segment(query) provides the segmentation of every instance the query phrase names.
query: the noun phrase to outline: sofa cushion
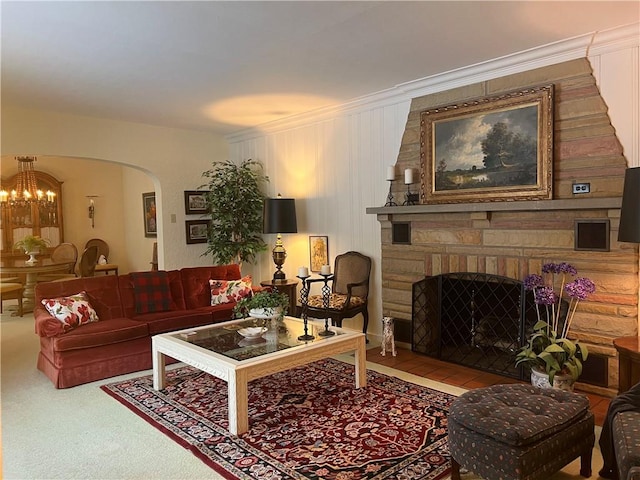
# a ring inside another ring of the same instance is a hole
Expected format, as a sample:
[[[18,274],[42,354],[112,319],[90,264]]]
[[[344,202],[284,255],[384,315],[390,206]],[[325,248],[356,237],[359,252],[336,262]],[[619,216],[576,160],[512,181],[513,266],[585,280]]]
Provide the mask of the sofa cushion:
[[[122,307],[118,285],[118,276],[112,275],[101,275],[93,277],[83,277],[62,281],[37,283],[35,289],[35,297],[36,308],[40,305],[43,298],[52,298],[66,296],[72,293],[83,291],[87,292],[92,305],[101,321],[125,316]]]
[[[193,309],[207,306],[211,306],[211,291],[209,283],[209,279],[230,280],[237,280],[241,279],[240,267],[236,264],[225,265],[201,267],[188,267],[180,269],[180,273],[184,295],[186,309]]]
[[[51,349],[58,352],[82,349],[86,349],[128,341],[134,339],[148,337],[149,333],[148,327],[145,323],[137,322],[133,320],[124,318],[120,318],[86,324],[82,328],[74,329],[63,335],[51,338]]]
[[[203,309],[165,312],[157,312],[134,316],[133,320],[143,322],[147,325],[150,335],[154,335],[182,329],[211,324],[214,322],[211,312]]]
[[[48,299],[42,299],[41,302],[50,314],[58,320],[62,325],[64,333],[83,325],[92,322],[97,322],[99,319],[97,314],[91,305],[87,293],[83,291],[76,294]]]
[[[148,272],[134,272],[130,274],[134,288],[136,303],[136,313],[141,313],[162,312],[170,310],[171,304],[169,277],[166,271],[152,271]]]
[[[621,480],[640,478],[640,411],[623,411],[615,415],[612,422],[612,426],[615,449],[615,455]],[[634,477],[634,472],[637,477]]]
[[[130,274],[118,275],[118,286],[122,303],[123,311],[122,317],[133,318],[139,315],[136,311],[136,296],[133,281]],[[176,311],[185,310],[184,298],[180,274],[178,270],[165,271],[169,278],[170,298],[170,311]]]
[[[223,304],[233,302],[237,302],[243,298],[248,297],[252,295],[252,279],[251,275],[247,275],[239,280],[224,280],[210,279],[209,282],[211,290],[211,305]]]

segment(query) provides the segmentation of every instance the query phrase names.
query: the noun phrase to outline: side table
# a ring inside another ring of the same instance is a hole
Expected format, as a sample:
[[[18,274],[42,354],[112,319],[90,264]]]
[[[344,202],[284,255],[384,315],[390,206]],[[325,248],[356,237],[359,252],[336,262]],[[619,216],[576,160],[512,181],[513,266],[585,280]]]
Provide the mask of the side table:
[[[619,356],[619,386],[618,393],[623,393],[640,381],[640,338],[637,336],[631,336],[629,337],[621,337],[614,340],[614,344]]]
[[[261,281],[260,285],[264,287],[269,287],[276,288],[279,292],[287,294],[289,298],[288,316],[297,316],[297,287],[299,280],[287,279],[284,280],[269,280]]]

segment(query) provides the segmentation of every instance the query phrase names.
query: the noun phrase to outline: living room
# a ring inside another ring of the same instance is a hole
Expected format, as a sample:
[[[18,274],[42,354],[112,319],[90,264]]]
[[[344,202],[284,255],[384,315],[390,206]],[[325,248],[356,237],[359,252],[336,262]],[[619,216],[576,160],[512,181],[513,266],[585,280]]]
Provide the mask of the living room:
[[[366,214],[367,208],[384,206],[390,185],[384,178],[389,165],[398,165],[395,187],[403,191],[400,152],[412,99],[466,85],[587,57],[629,167],[640,166],[638,131],[638,63],[637,4],[635,18],[629,18],[629,2],[617,6],[624,10],[624,22],[616,17],[607,28],[590,28],[563,38],[557,43],[540,41],[527,49],[510,50],[481,62],[469,61],[429,75],[417,74],[409,79],[322,107],[310,108],[308,112],[248,128],[236,126],[232,132],[219,133],[201,128],[173,127],[119,116],[78,114],[57,105],[46,108],[25,102],[6,101],[3,84],[2,121],[2,158],[4,179],[6,162],[13,163],[16,155],[33,154],[39,157],[37,167],[65,181],[65,205],[71,205],[64,218],[76,223],[65,231],[65,237],[79,244],[91,237],[107,238],[123,271],[148,270],[154,240],[158,242],[159,268],[168,269],[210,264],[210,258],[201,256],[204,246],[186,244],[184,221],[198,218],[185,215],[183,191],[194,190],[204,182],[200,174],[215,160],[255,158],[263,162],[269,175],[268,196],[281,195],[297,199],[299,233],[284,235],[288,256],[283,269],[292,277],[300,266],[309,264],[308,235],[327,235],[330,259],[347,250],[357,250],[375,259],[372,278],[371,331],[374,336],[382,334],[379,320],[394,292],[385,291],[381,225],[375,215]],[[158,239],[143,237],[141,193],[155,191],[157,201]],[[272,277],[274,267],[269,253],[263,254],[256,265],[243,265],[243,273],[251,273],[258,281]],[[74,404],[80,391],[56,392],[43,377],[41,386],[30,395],[55,396]],[[19,389],[19,375],[5,373],[5,356],[13,354],[3,334],[3,378]],[[96,195],[96,225],[92,230],[86,216],[87,195]],[[68,170],[80,171],[87,179],[86,188],[72,185]],[[18,363],[28,371],[22,373],[37,381],[38,373],[26,357]],[[121,176],[121,181],[105,184],[102,169],[106,164],[121,170],[107,173],[109,178]],[[153,450],[173,449],[165,439],[159,439]],[[7,404],[3,397],[3,408],[27,399],[17,395]],[[149,436],[136,445],[132,440],[129,448],[137,448],[156,437]],[[362,320],[345,321],[345,326],[359,328]],[[101,443],[98,458],[108,451],[109,443]],[[117,416],[120,406],[115,405],[104,414]],[[206,469],[193,473],[193,479],[206,475]],[[274,244],[275,235],[266,235],[267,243]],[[411,187],[415,192],[421,188],[418,180]],[[165,476],[179,475],[175,467]],[[154,460],[153,452],[147,452],[150,463]]]

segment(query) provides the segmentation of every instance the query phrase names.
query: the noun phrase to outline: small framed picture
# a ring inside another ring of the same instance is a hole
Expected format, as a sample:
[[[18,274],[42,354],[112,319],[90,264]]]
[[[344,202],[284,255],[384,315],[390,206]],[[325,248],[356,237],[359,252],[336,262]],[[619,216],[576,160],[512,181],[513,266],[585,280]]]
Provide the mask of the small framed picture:
[[[206,205],[205,192],[199,191],[184,191],[185,211],[186,215],[195,214],[206,214],[208,210]]]
[[[151,192],[142,194],[143,204],[144,228],[145,237],[157,237],[157,224],[156,213],[155,192]]]
[[[329,257],[328,252],[328,236],[309,236],[310,262],[310,268],[311,272],[318,273],[321,271],[321,267],[328,264]]]
[[[185,221],[186,229],[186,243],[189,244],[207,243],[207,234],[208,230],[211,220],[189,220]]]

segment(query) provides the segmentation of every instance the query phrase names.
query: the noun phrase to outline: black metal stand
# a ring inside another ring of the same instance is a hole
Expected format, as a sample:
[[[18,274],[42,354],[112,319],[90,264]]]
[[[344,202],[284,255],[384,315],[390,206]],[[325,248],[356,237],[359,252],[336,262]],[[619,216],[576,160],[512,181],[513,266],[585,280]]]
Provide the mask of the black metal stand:
[[[318,335],[325,337],[335,335],[335,332],[328,330],[328,324],[329,318],[328,313],[329,303],[331,288],[328,284],[329,280],[333,279],[333,274],[321,274],[324,284],[321,290],[323,298],[323,307],[325,311],[325,330],[318,333]]]
[[[302,282],[301,295],[301,303],[302,307],[301,316],[303,320],[304,326],[304,334],[299,336],[297,340],[305,341],[309,341],[314,339],[315,337],[308,333],[308,320],[307,316],[308,306],[309,284],[307,282],[308,276],[305,277],[297,276]]]
[[[403,206],[405,206],[416,205],[418,200],[418,194],[416,193],[411,193],[411,192],[410,188],[411,184],[407,184],[407,192],[405,196],[406,198],[404,203],[403,201]]]
[[[389,192],[387,198],[387,200],[384,206],[386,207],[391,206],[397,206],[397,204],[394,199],[392,191],[393,180],[389,180]]]

